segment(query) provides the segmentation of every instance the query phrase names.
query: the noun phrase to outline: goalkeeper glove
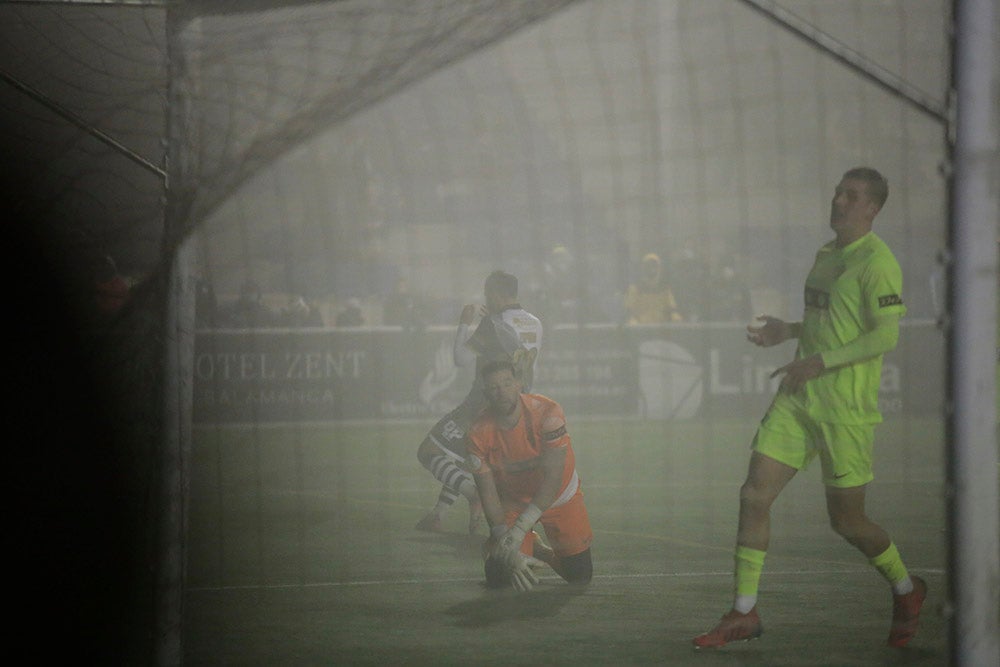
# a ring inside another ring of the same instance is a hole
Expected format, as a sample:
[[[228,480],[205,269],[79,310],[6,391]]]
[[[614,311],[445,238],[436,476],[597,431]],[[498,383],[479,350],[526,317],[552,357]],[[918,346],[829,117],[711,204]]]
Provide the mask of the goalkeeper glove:
[[[500,540],[506,533],[508,529],[504,523],[490,527],[490,537],[482,544],[482,556],[484,560],[491,558],[495,558],[494,553]]]
[[[543,512],[532,503],[525,508],[515,521],[511,528],[498,537],[491,551],[491,556],[499,561],[509,563],[513,554],[518,553],[527,534],[534,527]]]
[[[539,580],[531,568],[543,565],[542,562],[530,556],[526,556],[518,551],[514,553],[513,558],[509,559],[508,564],[510,571],[510,578],[513,588],[519,592],[524,592],[532,590],[533,586],[538,584]]]

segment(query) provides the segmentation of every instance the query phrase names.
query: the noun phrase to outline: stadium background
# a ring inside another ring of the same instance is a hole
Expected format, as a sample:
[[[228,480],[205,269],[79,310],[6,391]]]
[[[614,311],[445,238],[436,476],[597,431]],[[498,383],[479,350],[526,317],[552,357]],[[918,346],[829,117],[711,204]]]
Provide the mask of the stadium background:
[[[800,285],[816,247],[826,239],[830,191],[844,169],[870,163],[889,177],[891,198],[876,224],[903,266],[909,321],[899,360],[913,412],[931,420],[891,427],[901,464],[917,439],[921,466],[902,465],[901,482],[909,492],[929,490],[925,514],[943,511],[942,481],[923,466],[943,459],[942,366],[944,340],[934,323],[942,313],[943,272],[936,258],[946,243],[946,144],[941,119],[888,92],[739,2],[658,1],[329,3],[200,1],[194,2],[13,2],[2,6],[4,149],[18,160],[4,187],[27,252],[14,257],[12,277],[35,276],[28,312],[69,335],[31,326],[24,331],[25,408],[38,419],[34,441],[66,448],[28,453],[22,498],[66,491],[52,511],[83,506],[85,517],[73,534],[86,548],[68,569],[57,554],[67,537],[54,530],[24,557],[29,571],[58,572],[51,587],[86,599],[66,623],[105,650],[173,655],[181,646],[179,565],[189,554],[157,520],[167,514],[184,524],[206,509],[194,492],[176,515],[168,488],[206,479],[205,456],[234,427],[250,458],[238,463],[256,484],[258,517],[264,517],[260,429],[280,421],[292,453],[317,430],[338,445],[340,426],[316,426],[317,417],[215,419],[198,397],[227,387],[163,372],[166,324],[172,317],[192,347],[167,363],[197,370],[198,353],[221,339],[258,354],[277,342],[293,354],[315,350],[309,335],[342,352],[343,338],[384,336],[399,348],[417,334],[382,324],[381,304],[401,277],[428,302],[428,327],[419,334],[428,354],[408,356],[362,386],[361,414],[337,413],[337,419],[378,418],[372,430],[351,448],[377,438],[376,459],[385,465],[408,452],[388,439],[416,437],[440,405],[413,399],[407,422],[365,412],[398,388],[393,370],[421,379],[434,367],[430,354],[456,318],[458,305],[478,298],[484,274],[500,265],[521,277],[525,306],[540,313],[553,272],[568,268],[578,307],[551,319],[549,355],[562,356],[563,385],[550,378],[553,398],[586,376],[587,336],[612,336],[628,370],[610,378],[631,394],[614,416],[634,416],[648,429],[621,444],[639,448],[687,428],[679,438],[715,443],[716,432],[747,439],[767,393],[755,392],[724,418],[709,411],[645,413],[640,397],[640,345],[621,329],[621,298],[645,252],[659,252],[687,303],[688,323],[652,331],[655,341],[693,337],[706,386],[714,348],[733,358],[723,375],[741,385],[745,367],[774,365],[781,355],[747,358],[734,339],[752,312],[797,316]],[[933,105],[948,92],[950,2],[782,2],[844,47],[900,76]],[[220,305],[234,300],[248,279],[259,284],[274,311],[301,295],[318,306],[327,326],[320,332],[223,332],[196,320],[195,293],[210,284]],[[111,254],[133,289],[122,315],[96,331],[79,298],[93,255]],[[160,440],[178,414],[162,410],[162,395],[173,393],[199,426],[179,428],[176,449]],[[368,324],[350,335],[327,329],[352,297],[360,300]],[[746,290],[750,311],[716,320],[714,307],[726,290]],[[376,479],[345,455],[328,462],[336,478]],[[209,467],[217,476],[200,492],[227,499],[224,467]],[[87,633],[107,594],[118,611]],[[611,459],[601,465],[627,479],[636,461]],[[707,470],[721,459],[708,453],[682,462]],[[101,642],[120,623],[126,641],[111,649]],[[60,455],[66,460],[61,473],[32,472]],[[942,566],[940,545],[928,547],[927,567]],[[391,572],[403,556],[397,545],[384,567]],[[61,400],[36,400],[55,385]],[[191,544],[191,568],[204,566]],[[611,381],[597,369],[592,386]],[[309,495],[294,483],[282,493]],[[248,530],[266,532],[261,518]]]

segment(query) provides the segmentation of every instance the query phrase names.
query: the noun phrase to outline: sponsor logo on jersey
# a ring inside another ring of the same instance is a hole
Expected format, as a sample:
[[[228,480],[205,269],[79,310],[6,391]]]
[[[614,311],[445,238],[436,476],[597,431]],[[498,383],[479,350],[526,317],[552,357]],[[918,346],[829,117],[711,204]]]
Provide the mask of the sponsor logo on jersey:
[[[828,309],[830,305],[830,294],[814,288],[806,287],[804,292],[805,308]]]
[[[878,303],[880,308],[884,308],[897,305],[902,305],[903,301],[900,295],[892,294],[878,297]]]
[[[453,420],[449,420],[442,428],[442,435],[449,441],[454,441],[462,439],[465,435],[465,431]]]

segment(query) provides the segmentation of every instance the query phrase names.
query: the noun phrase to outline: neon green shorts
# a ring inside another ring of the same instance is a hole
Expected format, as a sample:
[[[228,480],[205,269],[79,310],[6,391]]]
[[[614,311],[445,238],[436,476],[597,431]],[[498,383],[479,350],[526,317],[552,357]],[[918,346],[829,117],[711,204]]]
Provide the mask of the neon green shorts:
[[[823,483],[828,486],[848,488],[864,485],[873,479],[872,465],[874,438],[874,424],[854,425],[820,422],[810,418],[800,400],[779,392],[762,420],[752,443],[753,450],[799,470],[804,470],[818,454],[821,460]]]

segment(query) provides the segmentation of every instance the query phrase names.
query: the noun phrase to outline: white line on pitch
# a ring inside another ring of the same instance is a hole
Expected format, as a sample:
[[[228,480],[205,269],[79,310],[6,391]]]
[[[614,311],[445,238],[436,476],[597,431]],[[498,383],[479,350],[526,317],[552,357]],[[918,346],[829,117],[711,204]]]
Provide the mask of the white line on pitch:
[[[471,578],[382,580],[374,580],[343,582],[320,582],[301,584],[286,584],[190,587],[186,590],[191,593],[202,592],[244,591],[255,590],[286,590],[312,588],[342,588],[359,587],[429,585],[437,584],[474,583],[482,581],[481,577]],[[722,571],[656,573],[611,574],[595,575],[593,579],[641,579],[664,578],[687,578],[732,576],[732,570]],[[768,577],[779,576],[796,576],[803,575],[816,576],[850,574],[866,571],[865,567],[860,566],[852,569],[820,570],[780,570],[767,572]],[[945,570],[930,568],[914,568],[910,571],[928,574],[944,575]],[[542,576],[541,580],[548,580],[562,581],[558,576]]]

